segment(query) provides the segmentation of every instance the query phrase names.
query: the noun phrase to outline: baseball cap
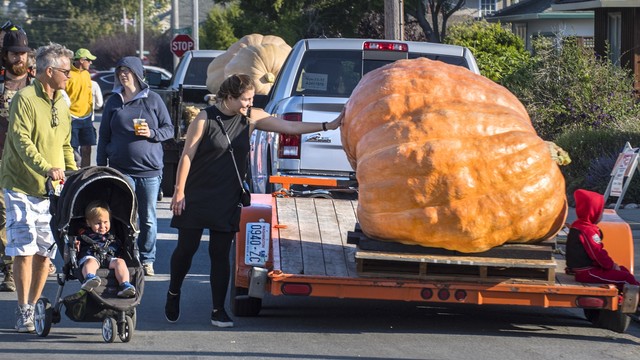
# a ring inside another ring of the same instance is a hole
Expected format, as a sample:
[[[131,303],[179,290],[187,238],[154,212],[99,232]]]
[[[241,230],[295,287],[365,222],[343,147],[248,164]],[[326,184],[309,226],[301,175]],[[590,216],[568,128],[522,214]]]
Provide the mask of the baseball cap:
[[[75,53],[74,60],[85,58],[92,61],[96,59],[96,55],[95,57],[88,49],[84,48],[79,48]]]
[[[27,52],[31,51],[28,45],[28,41],[27,36],[25,32],[21,30],[10,30],[5,33],[3,41],[3,48],[5,48],[9,51],[16,52]]]

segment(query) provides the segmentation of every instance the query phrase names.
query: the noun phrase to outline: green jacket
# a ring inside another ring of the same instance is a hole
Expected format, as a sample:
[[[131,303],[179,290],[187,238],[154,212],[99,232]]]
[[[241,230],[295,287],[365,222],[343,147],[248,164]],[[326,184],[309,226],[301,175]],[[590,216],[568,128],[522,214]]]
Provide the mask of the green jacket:
[[[9,126],[0,168],[0,184],[2,188],[24,193],[31,196],[45,197],[45,184],[47,172],[54,167],[70,170],[77,170],[70,141],[71,135],[71,120],[69,108],[62,95],[62,91],[56,91],[53,104],[44,90],[42,83],[35,78],[33,83],[17,92],[12,101],[9,114]],[[53,107],[57,110],[58,125],[53,127]]]

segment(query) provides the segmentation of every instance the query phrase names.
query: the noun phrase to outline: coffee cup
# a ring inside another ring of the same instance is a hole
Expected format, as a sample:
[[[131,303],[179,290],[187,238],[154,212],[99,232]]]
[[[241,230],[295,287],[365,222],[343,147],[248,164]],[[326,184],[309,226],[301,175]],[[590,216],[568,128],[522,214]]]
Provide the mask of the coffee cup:
[[[139,131],[143,124],[146,124],[146,120],[141,118],[135,118],[137,119],[133,119],[134,127],[134,131],[135,135],[140,135],[139,132]]]

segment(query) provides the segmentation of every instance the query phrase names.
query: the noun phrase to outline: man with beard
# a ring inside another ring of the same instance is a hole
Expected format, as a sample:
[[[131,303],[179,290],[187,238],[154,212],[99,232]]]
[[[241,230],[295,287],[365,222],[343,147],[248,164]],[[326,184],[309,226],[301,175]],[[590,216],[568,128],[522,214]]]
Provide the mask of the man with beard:
[[[9,107],[12,99],[16,92],[25,87],[31,83],[32,78],[28,71],[28,67],[27,62],[28,54],[31,50],[28,46],[28,41],[26,33],[13,25],[11,28],[7,29],[4,35],[2,49],[0,53],[4,67],[4,76],[0,78],[0,160],[1,162],[8,127]],[[4,278],[2,283],[0,283],[0,291],[13,292],[16,290],[13,273],[13,257],[5,255],[5,249],[7,242],[5,224],[6,226],[6,217],[4,197],[0,188],[0,255],[2,255]]]

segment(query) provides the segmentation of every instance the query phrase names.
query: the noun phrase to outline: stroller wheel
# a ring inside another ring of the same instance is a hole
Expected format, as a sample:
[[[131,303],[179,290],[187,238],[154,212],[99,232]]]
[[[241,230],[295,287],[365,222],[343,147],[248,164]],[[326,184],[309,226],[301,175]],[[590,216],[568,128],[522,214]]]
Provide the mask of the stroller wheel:
[[[132,311],[131,317],[134,330],[137,326],[137,312],[135,308]]]
[[[134,323],[132,318],[128,315],[126,315],[125,318],[125,322],[122,324],[118,334],[121,341],[124,342],[129,342],[133,336],[134,330]]]
[[[38,300],[35,306],[34,315],[34,324],[37,335],[41,337],[46,337],[49,333],[52,325],[53,309],[51,304],[47,298],[43,297]]]
[[[115,339],[115,337],[117,330],[117,324],[115,319],[111,317],[108,317],[103,320],[102,327],[102,335],[105,342],[109,343],[113,343]]]

